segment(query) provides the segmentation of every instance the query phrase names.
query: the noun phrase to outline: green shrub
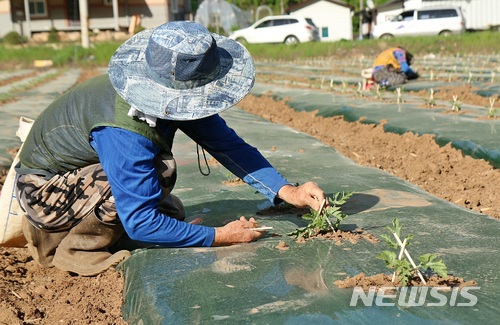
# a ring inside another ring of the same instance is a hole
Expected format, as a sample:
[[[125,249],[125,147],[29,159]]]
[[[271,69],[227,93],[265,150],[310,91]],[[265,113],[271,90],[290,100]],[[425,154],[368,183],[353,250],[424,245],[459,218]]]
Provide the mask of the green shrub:
[[[3,42],[12,45],[19,45],[27,43],[27,38],[23,36],[21,36],[18,32],[12,31],[4,35]]]
[[[54,27],[52,27],[49,32],[48,39],[48,43],[59,43],[60,41],[60,40],[57,29]]]

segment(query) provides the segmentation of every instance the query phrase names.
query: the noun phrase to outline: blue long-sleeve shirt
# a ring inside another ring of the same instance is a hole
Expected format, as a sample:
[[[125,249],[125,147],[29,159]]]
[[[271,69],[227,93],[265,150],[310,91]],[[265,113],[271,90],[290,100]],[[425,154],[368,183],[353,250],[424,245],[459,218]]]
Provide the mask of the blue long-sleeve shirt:
[[[215,229],[201,225],[195,225],[180,221],[160,213],[158,204],[162,196],[157,173],[153,164],[153,159],[161,151],[153,142],[139,134],[123,129],[111,127],[100,127],[91,132],[91,145],[96,151],[110,184],[119,217],[127,233],[132,239],[153,244],[170,247],[211,246],[215,236]],[[270,200],[277,203],[277,193],[282,186],[289,184],[256,149],[245,142],[231,129],[218,114],[204,119],[180,122],[176,121],[158,120],[157,126],[166,137],[179,129],[200,145],[230,171],[260,192]]]
[[[398,50],[394,50],[393,54],[394,56],[398,61],[400,65],[401,69],[401,71],[408,75],[412,74],[414,73],[406,60],[406,55],[405,51],[401,49],[396,49]]]

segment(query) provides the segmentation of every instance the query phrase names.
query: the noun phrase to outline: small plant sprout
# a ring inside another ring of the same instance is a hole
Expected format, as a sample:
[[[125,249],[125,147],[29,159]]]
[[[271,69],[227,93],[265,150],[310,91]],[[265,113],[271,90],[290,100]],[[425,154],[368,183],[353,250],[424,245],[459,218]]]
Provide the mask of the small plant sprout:
[[[344,81],[342,81],[342,93],[345,93],[347,90],[347,83]]]
[[[382,90],[383,88],[378,84],[376,84],[375,87],[375,98],[378,99],[383,100]]]
[[[495,71],[491,71],[491,78],[490,83],[494,83],[495,77]]]
[[[426,278],[428,279],[433,273],[443,278],[448,278],[447,268],[443,261],[434,254],[423,254],[418,258],[419,264],[417,265],[409,253],[407,249],[414,236],[410,234],[406,235],[402,242],[401,237],[401,232],[402,226],[396,217],[392,223],[392,227],[386,227],[392,236],[384,234],[381,236],[389,247],[394,250],[385,250],[378,254],[376,258],[383,260],[388,268],[393,269],[392,283],[398,279],[402,286],[406,286],[416,274],[425,286],[427,283]],[[399,250],[398,256],[395,253]]]
[[[241,179],[236,176],[230,172],[228,172],[225,174],[226,178],[223,182],[225,184],[236,184],[242,181],[241,180]]]
[[[430,94],[428,99],[426,99],[426,102],[428,106],[433,107],[434,107],[435,103],[434,94],[434,90],[432,87],[430,90]]]
[[[400,104],[404,102],[402,94],[402,90],[399,86],[397,89],[396,87],[397,99],[397,103]]]
[[[333,90],[334,88],[334,79],[331,79],[330,82],[330,90]]]
[[[358,82],[357,94],[360,98],[361,97],[363,96],[362,87],[363,89],[362,84],[361,82]]]
[[[323,89],[323,86],[325,81],[325,77],[323,76],[321,79],[320,89]]]
[[[299,228],[292,232],[287,234],[287,235],[295,237],[296,239],[301,238],[305,239],[310,237],[329,232],[336,232],[339,228],[340,222],[347,218],[349,216],[341,212],[340,207],[355,193],[351,192],[337,192],[332,198],[328,198],[330,205],[325,208],[326,200],[322,202],[320,209],[317,211],[310,209],[310,213],[303,215],[302,218],[310,221],[306,227]]]
[[[451,96],[453,97],[453,101],[451,102],[452,104],[452,111],[460,111],[461,109],[461,104],[458,100],[458,96],[456,95]]]
[[[434,73],[432,69],[430,72],[430,81],[433,81],[434,79]]]
[[[467,83],[470,83],[468,84],[472,83],[472,80],[473,76],[472,72],[469,71],[468,75],[469,73],[469,75]]]
[[[497,98],[491,97],[489,99],[490,106],[489,104],[488,111],[488,117],[494,117],[496,114],[497,109],[493,107],[495,103],[496,99]]]
[[[448,82],[451,82],[452,78],[452,76],[450,72],[448,75]]]

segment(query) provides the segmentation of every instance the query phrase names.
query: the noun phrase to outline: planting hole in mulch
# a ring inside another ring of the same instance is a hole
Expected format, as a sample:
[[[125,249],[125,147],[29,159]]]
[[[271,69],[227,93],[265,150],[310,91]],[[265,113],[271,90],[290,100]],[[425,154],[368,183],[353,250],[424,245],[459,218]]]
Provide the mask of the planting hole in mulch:
[[[379,288],[386,287],[400,287],[401,285],[397,278],[392,283],[392,276],[384,273],[377,274],[367,277],[365,273],[361,273],[352,277],[348,276],[343,280],[337,280],[333,283],[338,287],[343,288],[361,287],[366,291],[373,287]],[[436,287],[461,288],[467,286],[472,286],[477,285],[477,281],[469,280],[467,281],[462,278],[449,275],[446,279],[438,276],[432,276],[427,279],[425,285],[418,276],[413,276],[407,286],[421,286]]]

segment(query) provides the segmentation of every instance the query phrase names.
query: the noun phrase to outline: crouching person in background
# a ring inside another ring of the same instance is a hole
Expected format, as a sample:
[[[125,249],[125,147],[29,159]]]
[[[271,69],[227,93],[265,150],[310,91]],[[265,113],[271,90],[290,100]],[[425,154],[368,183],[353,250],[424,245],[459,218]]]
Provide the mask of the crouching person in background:
[[[402,47],[393,47],[395,48],[390,48],[382,52],[376,59],[373,64],[372,76],[374,81],[381,86],[395,86],[404,84],[409,80],[416,79],[420,76],[414,71],[410,67],[413,61],[413,55]]]

